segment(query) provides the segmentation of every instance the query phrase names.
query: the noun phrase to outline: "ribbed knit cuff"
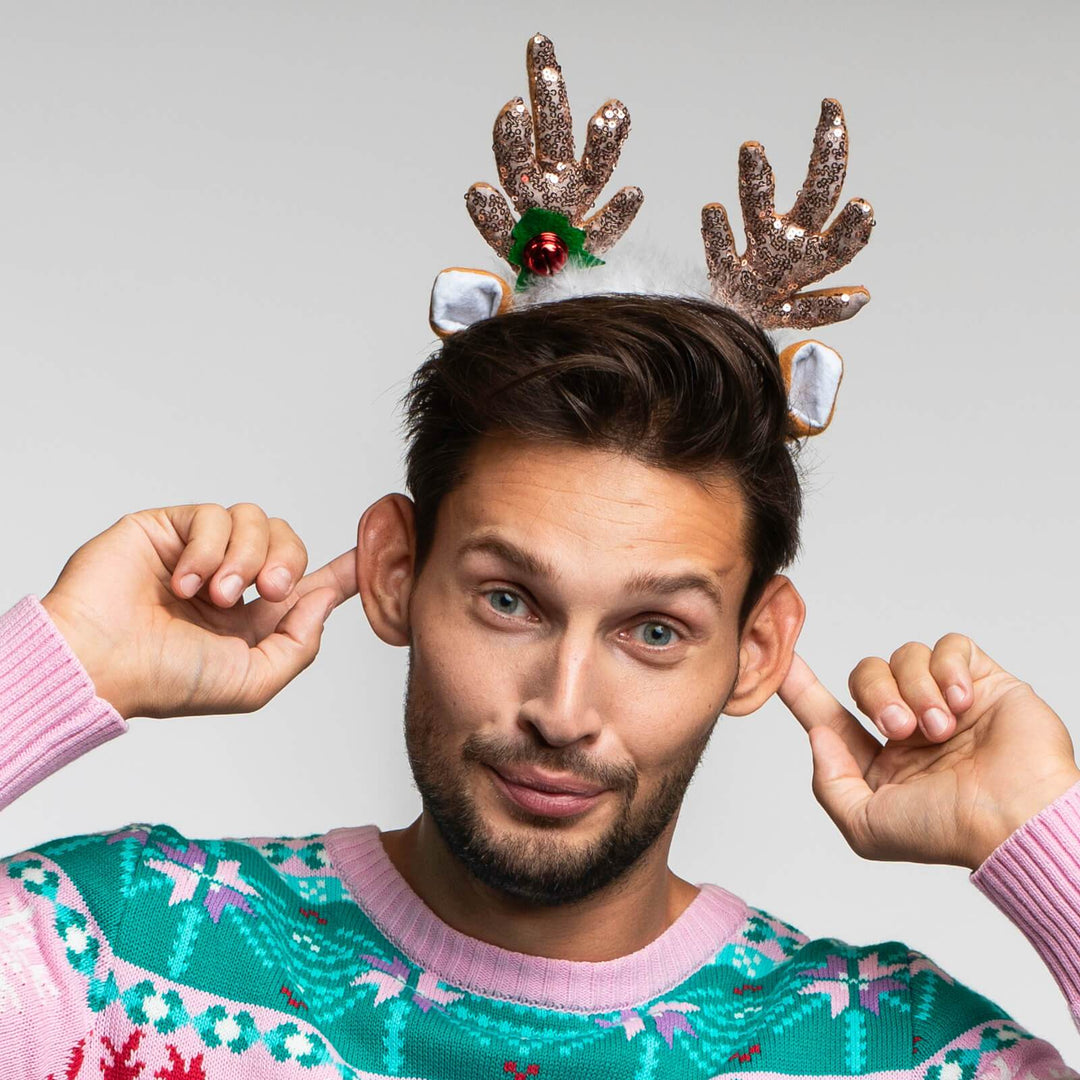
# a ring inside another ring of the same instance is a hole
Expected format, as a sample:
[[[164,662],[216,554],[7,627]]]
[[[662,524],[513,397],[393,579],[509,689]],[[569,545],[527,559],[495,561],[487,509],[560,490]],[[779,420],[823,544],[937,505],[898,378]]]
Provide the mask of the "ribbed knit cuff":
[[[1050,804],[1015,830],[968,877],[1024,934],[1039,953],[1062,990],[1074,1016],[1080,1016],[1080,780]]]
[[[96,696],[92,680],[35,595],[27,595],[0,617],[0,807],[4,806],[63,765],[127,730],[128,724],[108,702]]]

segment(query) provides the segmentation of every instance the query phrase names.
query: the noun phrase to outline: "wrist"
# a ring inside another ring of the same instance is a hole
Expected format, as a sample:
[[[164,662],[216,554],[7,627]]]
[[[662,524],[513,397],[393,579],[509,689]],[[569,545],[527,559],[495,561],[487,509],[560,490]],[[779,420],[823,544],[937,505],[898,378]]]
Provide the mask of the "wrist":
[[[1027,822],[1043,811],[1080,781],[1080,769],[1073,763],[1036,785],[1027,785],[1011,794],[1009,801],[998,808],[995,823],[975,847],[966,864],[973,871],[979,868],[992,852]]]
[[[126,721],[135,713],[124,696],[108,677],[109,666],[105,661],[105,653],[93,643],[95,635],[79,633],[80,620],[71,616],[62,600],[50,592],[38,600],[55,629],[64,640],[94,686],[94,694],[111,705]]]

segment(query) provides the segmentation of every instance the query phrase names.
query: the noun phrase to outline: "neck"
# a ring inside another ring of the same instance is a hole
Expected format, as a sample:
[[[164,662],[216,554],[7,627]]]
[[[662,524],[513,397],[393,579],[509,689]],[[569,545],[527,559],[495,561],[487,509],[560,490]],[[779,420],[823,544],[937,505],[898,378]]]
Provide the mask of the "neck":
[[[555,959],[597,962],[621,957],[644,947],[667,929],[695,898],[699,889],[670,872],[667,861],[675,819],[633,867],[612,884],[574,903],[551,907],[530,904],[484,885],[450,852],[431,818],[424,812],[408,828],[381,833],[383,846],[391,862],[416,894],[440,919],[461,933],[508,950]]]

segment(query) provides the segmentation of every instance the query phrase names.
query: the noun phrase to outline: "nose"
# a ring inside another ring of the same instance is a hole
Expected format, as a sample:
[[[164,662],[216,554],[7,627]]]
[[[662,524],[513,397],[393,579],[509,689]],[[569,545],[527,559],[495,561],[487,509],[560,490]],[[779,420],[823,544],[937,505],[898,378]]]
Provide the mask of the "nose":
[[[535,732],[548,745],[560,747],[597,738],[602,725],[602,716],[597,704],[599,676],[595,642],[589,634],[564,633],[552,642],[551,649],[538,663],[531,682],[533,693],[519,708],[519,724]]]

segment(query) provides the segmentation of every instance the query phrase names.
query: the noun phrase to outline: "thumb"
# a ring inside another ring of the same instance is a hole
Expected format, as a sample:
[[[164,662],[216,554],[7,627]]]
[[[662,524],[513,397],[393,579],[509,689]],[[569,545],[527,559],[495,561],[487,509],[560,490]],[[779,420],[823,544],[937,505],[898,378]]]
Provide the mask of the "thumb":
[[[281,619],[274,631],[253,647],[250,654],[250,676],[257,689],[253,695],[259,702],[257,708],[268,701],[312,662],[318,653],[325,621],[336,605],[338,598],[337,591],[331,587],[320,587],[302,596]]]
[[[813,774],[812,787],[816,798],[852,848],[859,853],[858,838],[865,835],[866,805],[874,793],[864,779],[863,773],[842,736],[829,726],[822,724],[811,727],[808,732],[813,762]]]

